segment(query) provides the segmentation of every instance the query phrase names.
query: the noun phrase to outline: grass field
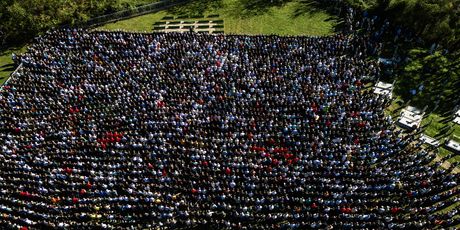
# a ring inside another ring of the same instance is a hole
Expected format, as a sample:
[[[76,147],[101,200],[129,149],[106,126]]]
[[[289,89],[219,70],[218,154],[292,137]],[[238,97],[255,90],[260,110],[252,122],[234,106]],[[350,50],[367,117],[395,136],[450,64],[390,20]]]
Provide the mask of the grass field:
[[[8,77],[9,75],[13,70],[12,68],[15,68],[11,65],[13,65],[13,61],[11,59],[11,55],[9,52],[5,52],[0,55],[0,85],[4,83]]]
[[[451,121],[451,117],[448,116],[444,117],[438,114],[433,113],[423,120],[421,125],[424,126],[422,125],[428,124],[428,125],[425,130],[425,134],[432,137],[437,138],[450,138],[455,140],[456,141],[460,141],[460,126],[456,124]]]
[[[144,31],[151,32],[153,27],[153,23],[158,21],[166,15],[175,17],[185,15],[193,16],[202,15],[219,14],[219,19],[224,19],[224,32],[230,34],[267,34],[290,35],[310,35],[314,36],[329,35],[334,33],[334,28],[337,24],[337,18],[315,8],[311,2],[307,0],[293,0],[286,3],[271,4],[269,1],[227,0],[217,1],[200,0],[164,11],[107,24],[97,29],[111,30],[122,29],[132,31]]]
[[[27,50],[27,46],[22,46],[24,47],[12,48],[11,48],[0,53],[0,85],[1,85],[7,80],[9,76],[14,70],[14,65],[12,59],[12,53],[23,53]]]

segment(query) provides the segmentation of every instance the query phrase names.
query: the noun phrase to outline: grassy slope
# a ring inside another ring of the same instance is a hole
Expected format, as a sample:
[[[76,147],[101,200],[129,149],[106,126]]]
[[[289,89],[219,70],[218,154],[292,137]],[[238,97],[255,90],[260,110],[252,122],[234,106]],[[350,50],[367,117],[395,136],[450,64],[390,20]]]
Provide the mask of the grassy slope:
[[[328,35],[333,33],[334,21],[327,21],[331,17],[324,12],[306,13],[296,16],[296,11],[302,7],[302,3],[299,1],[290,2],[280,7],[275,6],[268,8],[264,14],[244,17],[234,13],[244,11],[241,6],[234,1],[227,1],[226,7],[218,13],[224,16],[225,30],[226,33],[264,34],[297,35]]]
[[[152,30],[153,26],[152,27],[153,22],[160,20],[160,19],[166,15],[166,11],[162,11],[157,13],[144,15],[142,16],[136,17],[129,19],[116,22],[107,24],[100,27],[97,29],[108,30],[119,30],[119,29],[131,31],[142,32],[149,32]]]
[[[7,52],[3,53],[5,54],[0,55],[0,85],[4,83],[12,71],[12,66],[13,62],[11,59],[11,55]]]
[[[122,29],[132,31],[152,31],[152,24],[156,21],[160,20],[163,16],[168,15],[177,16],[185,12],[193,15],[197,13],[206,15],[213,14],[219,14],[220,18],[224,20],[224,27],[225,33],[246,34],[268,34],[291,35],[328,35],[333,33],[336,22],[334,18],[324,12],[318,11],[308,6],[308,4],[301,0],[294,0],[283,5],[279,6],[266,6],[258,10],[248,10],[244,8],[244,4],[241,4],[241,0],[223,0],[221,6],[208,9],[195,10],[196,6],[192,4],[184,5],[168,11],[162,11],[113,23],[107,24],[99,28],[112,30],[117,29]]]
[[[27,45],[22,47],[16,48],[11,48],[7,50],[0,53],[0,85],[2,85],[8,78],[10,74],[14,71],[14,67],[11,54],[14,53],[24,53],[26,50]]]

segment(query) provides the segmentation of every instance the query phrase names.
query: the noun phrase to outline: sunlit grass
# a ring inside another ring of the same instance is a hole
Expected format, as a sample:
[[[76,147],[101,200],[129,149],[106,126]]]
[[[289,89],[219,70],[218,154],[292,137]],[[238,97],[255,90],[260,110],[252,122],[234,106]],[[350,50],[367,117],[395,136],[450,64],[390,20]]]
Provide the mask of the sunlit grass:
[[[27,45],[22,47],[12,48],[2,52],[0,55],[0,85],[1,85],[7,80],[10,75],[14,70],[14,66],[12,58],[12,53],[17,53],[15,54],[24,53],[26,50]]]
[[[207,8],[202,12],[197,13],[205,15],[218,14],[220,19],[224,19],[224,32],[230,34],[266,34],[289,35],[309,35],[316,36],[329,35],[334,33],[334,27],[337,23],[336,18],[323,11],[319,11],[309,7],[306,1],[294,0],[280,6],[270,6],[263,9],[263,12],[248,12],[240,2],[239,0],[223,0],[221,7],[211,8]],[[107,24],[100,27],[97,29],[111,30],[115,30],[119,29],[131,31],[152,31],[154,22],[158,21],[166,15],[175,17],[179,16],[179,12],[188,12],[191,14],[197,14],[194,11],[196,7],[195,3],[184,5],[168,11],[161,11],[129,19]]]

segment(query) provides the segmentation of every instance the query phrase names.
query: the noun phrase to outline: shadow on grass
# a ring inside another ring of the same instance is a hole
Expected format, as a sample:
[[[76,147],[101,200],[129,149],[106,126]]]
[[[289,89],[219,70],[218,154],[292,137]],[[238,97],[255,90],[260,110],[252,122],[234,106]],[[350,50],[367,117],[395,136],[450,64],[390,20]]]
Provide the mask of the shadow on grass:
[[[298,6],[292,16],[294,18],[308,14],[325,13],[329,14],[330,15],[334,15],[327,18],[325,21],[335,21],[334,27],[334,31],[336,32],[340,32],[343,27],[344,20],[341,18],[340,13],[341,15],[341,10],[335,4],[331,4],[324,2],[320,2],[313,0],[300,0]]]
[[[239,5],[241,6],[242,10],[238,12],[240,17],[246,18],[248,17],[260,15],[266,13],[269,8],[274,7],[281,7],[285,5],[285,4],[290,2],[293,0],[239,0]]]
[[[5,68],[0,71],[10,72],[13,72],[15,70],[15,66],[13,64],[11,67]]]
[[[439,121],[439,122],[444,124],[454,120],[455,119],[451,116],[447,117],[446,117]]]
[[[200,15],[204,15],[205,12],[209,10],[213,10],[218,9],[223,7],[223,1],[221,0],[196,0],[184,5],[179,6],[171,8],[172,9],[167,10],[168,14],[179,15],[187,15],[191,17]]]
[[[297,17],[301,16],[305,14],[309,14],[316,13],[323,11],[324,9],[320,3],[316,1],[310,0],[302,0],[299,2],[299,6],[295,11],[293,15],[293,17]]]
[[[226,12],[230,17],[237,18],[245,18],[245,19],[269,13],[269,8],[274,7],[281,7],[294,0],[237,0],[236,2],[228,6],[230,10]]]
[[[400,74],[397,78],[397,83],[395,89],[395,93],[400,96],[405,100],[412,100],[414,106],[421,108],[428,104],[428,110],[436,110],[435,113],[446,116],[452,113],[453,108],[460,103],[460,99],[458,95],[460,95],[460,68],[452,65],[460,63],[454,60],[460,58],[460,54],[453,54],[449,56],[439,56],[430,55],[427,51],[423,50],[409,56],[412,60],[399,69]],[[416,89],[416,95],[412,95],[409,91],[413,89]],[[421,85],[423,85],[423,90],[419,90]]]
[[[23,51],[25,43],[24,45],[15,46],[2,49],[1,51],[0,49],[0,56],[11,55],[12,53],[16,53],[16,54],[25,52],[28,50],[24,50]]]
[[[439,132],[433,137],[436,138],[443,137],[449,135],[449,130],[452,128],[448,126],[445,126],[443,127],[437,131]]]
[[[409,90],[417,87],[411,87],[407,81],[402,81],[397,84],[395,89],[395,93],[401,97],[406,100],[412,100],[411,105],[422,108],[426,105],[430,107],[427,109],[432,109],[436,108],[435,112],[443,116],[443,117],[452,114],[452,110],[459,102],[458,95],[460,95],[460,86],[459,81],[453,81],[446,83],[442,82],[438,80],[434,80],[431,82],[426,83],[426,88],[421,92],[419,92],[415,95],[410,95]],[[437,108],[435,105],[436,100],[440,100],[439,106]]]
[[[14,63],[8,63],[10,64],[6,64],[2,66],[0,66],[0,69],[8,68],[14,68]],[[4,70],[7,71],[6,69]]]

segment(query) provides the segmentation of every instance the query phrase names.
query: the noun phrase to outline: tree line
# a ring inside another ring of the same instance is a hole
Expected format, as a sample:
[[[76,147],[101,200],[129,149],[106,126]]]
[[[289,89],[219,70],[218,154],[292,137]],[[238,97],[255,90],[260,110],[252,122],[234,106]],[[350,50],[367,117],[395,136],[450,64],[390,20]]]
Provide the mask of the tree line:
[[[84,22],[90,18],[134,7],[138,4],[142,4],[150,2],[155,2],[155,0],[0,0],[0,47],[6,48],[15,45],[21,44],[28,41],[40,33],[55,27],[65,25],[76,25],[81,22]]]
[[[382,15],[390,19],[396,24],[404,26],[411,29],[420,37],[431,43],[435,42],[440,44],[449,49],[460,49],[460,1],[456,0],[347,0],[349,4],[362,9],[366,9],[378,14]]]

